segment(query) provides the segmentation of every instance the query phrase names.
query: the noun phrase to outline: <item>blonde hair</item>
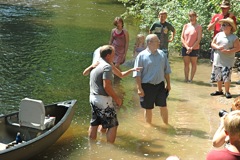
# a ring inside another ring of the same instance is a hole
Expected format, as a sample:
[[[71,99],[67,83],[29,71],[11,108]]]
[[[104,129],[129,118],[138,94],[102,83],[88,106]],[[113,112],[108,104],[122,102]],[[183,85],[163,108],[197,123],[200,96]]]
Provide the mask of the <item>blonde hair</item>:
[[[229,135],[230,136],[234,136],[236,135],[240,137],[240,110],[236,110],[234,111],[233,111],[227,114],[227,115],[224,120],[224,124],[225,132],[226,130]]]
[[[166,14],[167,16],[167,11],[165,10],[161,10],[163,11],[160,11],[158,15]]]
[[[189,11],[188,15],[191,16],[196,16],[197,18],[197,13],[195,11],[191,10],[192,11]]]
[[[144,37],[145,38],[144,34],[141,34],[141,33],[137,35],[137,39],[138,38]]]
[[[140,42],[140,38],[144,38],[145,40],[145,38],[144,34],[138,34],[136,38],[136,40],[135,45],[139,45]]]

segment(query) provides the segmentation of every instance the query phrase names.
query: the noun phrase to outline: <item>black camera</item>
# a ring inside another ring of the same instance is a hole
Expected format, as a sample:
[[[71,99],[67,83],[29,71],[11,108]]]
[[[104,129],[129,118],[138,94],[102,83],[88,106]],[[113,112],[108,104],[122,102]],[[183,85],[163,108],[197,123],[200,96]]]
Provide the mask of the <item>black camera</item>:
[[[225,115],[229,113],[227,111],[222,109],[222,110],[219,111],[219,117],[223,117]]]

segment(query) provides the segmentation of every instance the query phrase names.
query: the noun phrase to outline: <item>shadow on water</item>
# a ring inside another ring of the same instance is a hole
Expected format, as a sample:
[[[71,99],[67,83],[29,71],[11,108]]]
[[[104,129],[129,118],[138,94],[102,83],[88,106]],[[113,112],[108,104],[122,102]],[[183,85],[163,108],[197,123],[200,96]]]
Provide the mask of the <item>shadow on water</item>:
[[[170,144],[180,145],[179,140],[182,138],[187,137],[194,137],[203,139],[207,140],[208,138],[207,133],[201,130],[185,128],[175,128],[172,126],[165,127],[154,125],[152,125],[147,132],[144,133],[141,131],[142,136],[131,136],[131,134],[124,135],[120,135],[118,136],[118,140],[122,142],[116,146],[124,151],[122,152],[127,152],[132,155],[130,156],[131,158],[137,155],[140,159],[145,157],[153,159],[157,159],[170,156],[168,152],[164,151],[164,148],[166,148],[166,144],[172,143]],[[151,136],[149,135],[154,133],[150,130],[153,130],[162,136],[158,137],[160,136]],[[179,139],[177,141],[176,137],[182,137]],[[166,137],[170,136],[171,141],[169,138],[165,139]],[[135,135],[139,135],[136,132]]]
[[[163,133],[164,133],[169,136],[173,136],[173,137],[177,135],[180,136],[193,136],[198,138],[207,139],[210,137],[206,136],[208,134],[202,130],[195,129],[185,128],[176,127],[169,125],[168,127],[164,128],[163,128],[159,126],[153,126],[158,129],[157,130],[162,132]]]
[[[132,157],[130,158],[138,157],[138,159],[140,159],[146,157],[155,159],[160,157],[163,156],[170,156],[162,150],[164,147],[165,146],[160,143],[158,143],[164,140],[162,139],[157,139],[159,138],[149,140],[145,139],[141,139],[136,137],[126,136],[120,136],[117,138],[125,144],[121,145],[117,145],[116,148],[124,150],[121,152],[126,152],[129,154],[129,158]],[[127,150],[125,149],[128,148]]]

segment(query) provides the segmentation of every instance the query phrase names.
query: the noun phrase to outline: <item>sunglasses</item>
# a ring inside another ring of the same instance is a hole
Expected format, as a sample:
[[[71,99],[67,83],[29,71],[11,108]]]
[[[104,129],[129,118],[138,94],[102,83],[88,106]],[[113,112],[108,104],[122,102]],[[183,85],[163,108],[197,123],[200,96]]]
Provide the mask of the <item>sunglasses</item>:
[[[225,23],[221,25],[224,27],[229,26],[231,25],[226,23]]]

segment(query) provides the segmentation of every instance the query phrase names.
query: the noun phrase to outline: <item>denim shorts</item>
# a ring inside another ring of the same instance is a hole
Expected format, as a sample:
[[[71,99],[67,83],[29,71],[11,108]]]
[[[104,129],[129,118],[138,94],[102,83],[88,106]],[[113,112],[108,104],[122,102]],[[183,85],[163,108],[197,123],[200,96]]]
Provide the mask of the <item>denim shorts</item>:
[[[199,49],[195,50],[191,50],[193,51],[188,54],[186,54],[187,50],[185,47],[182,47],[182,56],[187,56],[194,57],[198,57],[199,53]]]
[[[142,83],[142,88],[144,92],[145,96],[144,97],[140,97],[140,103],[142,108],[147,109],[153,109],[154,107],[154,103],[157,106],[162,107],[166,107],[166,100],[168,93],[166,91],[164,82],[162,82],[156,85],[148,83]]]

